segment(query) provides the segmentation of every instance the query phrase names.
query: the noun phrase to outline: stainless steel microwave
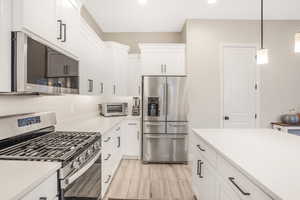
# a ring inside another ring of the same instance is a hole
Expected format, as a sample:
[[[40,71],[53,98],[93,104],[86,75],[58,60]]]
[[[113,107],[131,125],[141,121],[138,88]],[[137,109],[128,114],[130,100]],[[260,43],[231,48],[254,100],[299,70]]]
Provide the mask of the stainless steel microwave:
[[[21,93],[29,93],[56,94],[60,94],[64,93],[71,94],[79,94],[79,63],[78,61],[63,54],[33,39],[24,33],[22,32],[12,32],[12,92]]]
[[[120,116],[127,116],[128,114],[128,103],[104,103],[99,105],[100,114],[103,116],[107,117]]]

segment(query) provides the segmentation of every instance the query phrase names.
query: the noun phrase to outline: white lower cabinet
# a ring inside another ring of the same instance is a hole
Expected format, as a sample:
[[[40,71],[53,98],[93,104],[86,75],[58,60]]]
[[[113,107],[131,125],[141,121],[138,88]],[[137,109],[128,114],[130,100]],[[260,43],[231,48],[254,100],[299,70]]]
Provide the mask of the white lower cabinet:
[[[140,155],[141,137],[140,124],[140,120],[138,119],[136,120],[132,120],[124,121],[123,125],[124,131],[123,144],[124,142],[123,149],[123,154],[126,158],[133,159],[138,159]]]
[[[121,134],[122,130],[121,127],[121,123],[120,123],[114,127],[109,131],[102,136],[102,189],[101,194],[102,192],[102,199],[106,193],[109,186],[115,174],[120,162],[122,158],[121,144],[122,144],[121,138]]]
[[[224,184],[222,185],[220,185],[219,188],[219,200],[240,200],[240,199],[236,193],[229,187],[228,187]]]
[[[192,134],[190,142],[191,143],[190,148],[192,164],[192,179],[193,189],[195,194],[199,200],[272,200],[267,193],[257,186],[246,176],[242,173],[225,158],[221,154],[217,153],[214,149],[198,136],[196,134]]]
[[[200,154],[195,153],[193,163],[193,187],[196,192],[197,198],[201,200],[216,200],[217,188],[217,179],[213,168],[204,157]]]
[[[24,197],[20,200],[43,200],[41,199],[50,200],[56,200],[58,196],[58,184],[57,173],[55,173],[48,178],[42,183],[32,191],[29,193]]]

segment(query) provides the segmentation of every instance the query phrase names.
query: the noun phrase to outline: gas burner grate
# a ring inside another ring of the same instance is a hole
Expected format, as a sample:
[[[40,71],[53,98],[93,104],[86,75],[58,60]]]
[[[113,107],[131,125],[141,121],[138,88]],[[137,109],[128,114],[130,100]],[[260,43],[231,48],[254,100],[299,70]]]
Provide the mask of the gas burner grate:
[[[18,144],[4,149],[0,151],[0,159],[6,159],[29,160],[60,161],[64,161],[75,154],[81,148],[95,140],[95,138],[100,137],[100,134],[95,132],[91,133],[92,132],[53,132]]]

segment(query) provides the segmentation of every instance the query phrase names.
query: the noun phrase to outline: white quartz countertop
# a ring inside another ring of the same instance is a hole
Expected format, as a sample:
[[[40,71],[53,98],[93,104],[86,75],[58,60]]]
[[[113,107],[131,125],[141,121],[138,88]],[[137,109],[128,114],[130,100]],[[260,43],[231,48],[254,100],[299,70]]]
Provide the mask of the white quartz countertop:
[[[77,123],[72,122],[70,123],[58,123],[56,127],[57,132],[58,131],[71,131],[90,132],[99,132],[102,134],[104,134],[116,125],[124,120],[137,120],[141,118],[139,117],[130,116],[122,117],[107,117],[99,116],[97,117],[90,118],[88,119],[84,119]]]
[[[270,194],[274,199],[291,200],[295,200],[300,198],[300,161],[299,157],[300,153],[300,137],[298,136],[283,133],[270,129],[244,130],[236,130],[218,129],[214,130],[196,129],[193,131],[202,138],[216,150],[225,157],[240,170],[245,174],[255,183]]]
[[[2,160],[0,163],[0,179],[1,177],[0,186],[0,199],[7,200],[18,200],[25,196],[26,194],[30,192],[58,170],[61,166],[61,163],[51,162],[42,162],[20,161],[8,161]]]

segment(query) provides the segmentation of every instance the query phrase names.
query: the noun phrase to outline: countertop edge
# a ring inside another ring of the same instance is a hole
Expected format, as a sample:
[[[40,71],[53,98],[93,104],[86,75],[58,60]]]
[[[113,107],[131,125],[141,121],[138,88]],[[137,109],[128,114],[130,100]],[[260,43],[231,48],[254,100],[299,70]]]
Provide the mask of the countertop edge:
[[[245,176],[255,185],[262,190],[263,190],[263,192],[274,200],[283,200],[283,198],[282,198],[275,193],[262,183],[254,176],[249,173],[244,169],[236,162],[234,161],[218,149],[212,144],[209,142],[197,132],[200,130],[196,129],[192,129],[192,132],[196,134],[199,137],[208,145],[212,148],[219,154],[235,168],[241,173]]]

